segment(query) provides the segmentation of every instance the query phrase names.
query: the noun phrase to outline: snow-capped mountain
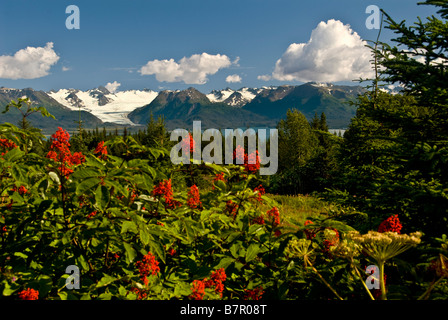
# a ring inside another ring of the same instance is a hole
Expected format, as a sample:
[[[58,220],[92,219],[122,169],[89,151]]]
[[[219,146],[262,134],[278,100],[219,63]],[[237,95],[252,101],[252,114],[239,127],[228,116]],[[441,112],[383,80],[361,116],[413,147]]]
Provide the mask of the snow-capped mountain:
[[[74,89],[61,89],[57,91],[52,90],[46,93],[51,97],[61,104],[73,110],[83,110],[89,112],[100,119],[104,122],[108,122],[127,125],[134,125],[127,117],[128,114],[137,108],[151,103],[157,96],[158,92],[146,89],[142,90],[132,90],[111,92],[104,87],[101,86],[97,88],[85,91]]]
[[[229,88],[222,90],[214,90],[210,92],[210,93],[206,95],[208,99],[212,102],[222,102],[230,106],[237,107],[242,107],[248,103],[252,101],[255,96],[264,89],[248,88],[245,87],[238,90],[233,90]]]

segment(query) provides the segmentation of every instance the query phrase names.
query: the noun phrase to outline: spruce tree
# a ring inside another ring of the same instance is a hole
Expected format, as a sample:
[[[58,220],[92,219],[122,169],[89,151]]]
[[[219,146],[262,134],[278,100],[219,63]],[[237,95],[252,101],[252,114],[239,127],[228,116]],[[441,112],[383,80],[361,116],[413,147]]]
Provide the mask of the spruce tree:
[[[350,192],[354,203],[370,214],[373,225],[393,213],[400,214],[409,231],[421,230],[434,236],[446,231],[448,222],[448,196],[445,189],[448,184],[448,119],[447,62],[448,1],[433,1],[429,0],[419,4],[438,6],[440,17],[432,16],[423,21],[420,17],[414,25],[408,26],[405,21],[397,22],[384,12],[386,27],[398,35],[393,40],[393,45],[381,42],[376,43],[373,52],[378,73],[377,83],[399,85],[403,90],[402,94],[394,95],[380,91],[376,85],[372,91],[359,98],[357,113],[344,136],[344,143],[340,153],[342,168],[340,186]]]

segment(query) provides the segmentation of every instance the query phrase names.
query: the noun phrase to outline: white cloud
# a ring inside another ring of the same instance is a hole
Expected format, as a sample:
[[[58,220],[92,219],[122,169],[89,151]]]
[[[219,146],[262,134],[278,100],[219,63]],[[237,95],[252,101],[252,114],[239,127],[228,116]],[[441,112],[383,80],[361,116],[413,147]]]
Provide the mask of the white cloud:
[[[18,51],[12,56],[4,55],[0,57],[0,78],[13,79],[33,79],[42,77],[48,75],[50,68],[59,61],[59,57],[53,49],[53,42],[48,42],[45,47],[28,47]]]
[[[283,55],[276,63],[275,68],[272,74],[272,78],[284,81],[301,81],[305,82],[312,81],[326,82],[347,81],[363,78],[371,77],[373,73],[371,65],[371,52],[366,46],[367,43],[361,39],[359,35],[351,29],[349,25],[345,25],[340,21],[332,19],[325,22],[320,22],[316,28],[312,31],[310,39],[307,43],[292,43]],[[258,78],[262,80],[270,79],[265,75]]]
[[[243,80],[242,79],[239,75],[236,74],[232,74],[234,75],[230,75],[226,77],[225,81],[228,83],[239,83]]]
[[[259,80],[268,81],[272,79],[272,76],[268,75],[260,75],[256,78]]]
[[[216,54],[218,55],[212,55],[205,53],[200,54],[195,54],[190,57],[183,57],[179,62],[175,62],[174,59],[166,60],[157,60],[147,61],[149,62],[138,71],[143,75],[155,75],[157,80],[161,82],[180,82],[182,81],[187,84],[205,84],[208,80],[207,76],[217,73],[220,69],[228,67],[232,65],[232,63],[226,55]]]
[[[105,85],[105,87],[109,92],[114,93],[115,93],[119,86],[120,88],[121,84],[122,83],[118,83],[117,81],[112,82],[114,83],[110,83],[110,82]]]
[[[72,69],[69,67],[62,66],[62,71],[64,72],[69,71]]]

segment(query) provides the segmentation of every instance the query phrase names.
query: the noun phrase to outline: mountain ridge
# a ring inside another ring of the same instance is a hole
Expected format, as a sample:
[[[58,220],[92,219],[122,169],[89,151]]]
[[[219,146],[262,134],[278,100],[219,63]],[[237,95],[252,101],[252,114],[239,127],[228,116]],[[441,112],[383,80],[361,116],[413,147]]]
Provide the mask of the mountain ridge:
[[[106,126],[117,126],[140,127],[145,126],[151,115],[164,117],[168,129],[191,126],[193,120],[201,120],[205,126],[220,128],[275,126],[279,120],[285,117],[288,109],[295,108],[302,112],[310,120],[314,115],[325,112],[329,126],[336,129],[345,128],[356,112],[356,107],[348,103],[367,90],[360,86],[348,86],[311,82],[300,85],[285,85],[254,88],[242,87],[238,89],[227,88],[204,93],[193,87],[182,90],[163,90],[158,92],[150,89],[115,91],[110,91],[103,86],[87,90],[71,89],[52,90],[45,92],[30,88],[22,89],[0,88],[0,108],[4,108],[9,102],[23,96],[28,96],[36,105],[48,107],[57,114],[58,124],[74,129],[80,113],[85,127]],[[55,127],[55,123],[48,120],[42,122],[34,116],[38,128],[49,129]],[[17,122],[18,114],[0,115],[0,122]]]

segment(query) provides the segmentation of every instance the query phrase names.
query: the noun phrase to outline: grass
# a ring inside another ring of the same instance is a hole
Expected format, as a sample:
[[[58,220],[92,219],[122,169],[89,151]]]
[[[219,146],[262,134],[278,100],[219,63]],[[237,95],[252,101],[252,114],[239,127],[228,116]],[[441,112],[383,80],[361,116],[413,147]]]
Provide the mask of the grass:
[[[274,200],[279,204],[279,208],[282,224],[285,227],[289,227],[295,229],[303,226],[306,220],[315,217],[327,214],[330,209],[335,206],[315,196],[307,195],[297,195],[293,196],[287,195],[283,195],[265,194],[269,197]]]

